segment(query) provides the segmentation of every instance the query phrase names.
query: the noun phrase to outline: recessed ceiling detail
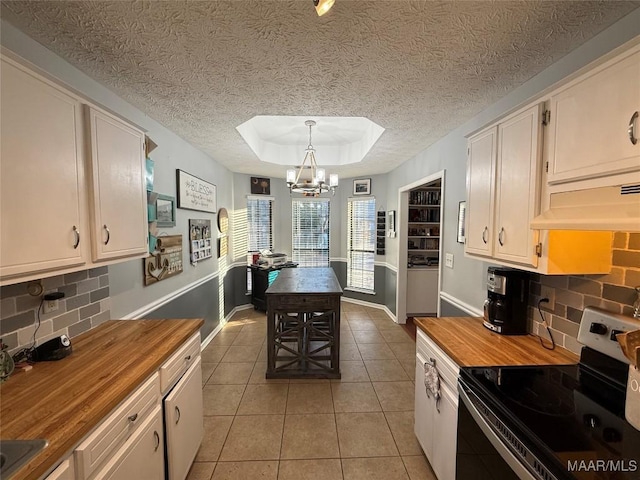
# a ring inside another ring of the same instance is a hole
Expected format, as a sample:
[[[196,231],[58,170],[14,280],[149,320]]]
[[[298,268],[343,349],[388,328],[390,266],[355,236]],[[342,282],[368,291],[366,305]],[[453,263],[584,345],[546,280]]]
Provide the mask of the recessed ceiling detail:
[[[1,17],[234,172],[284,178],[286,167],[260,161],[235,128],[257,115],[296,116],[303,114],[317,120],[320,135],[323,117],[365,117],[386,129],[362,162],[337,165],[334,171],[343,178],[386,173],[417,154],[639,6],[639,1],[597,0],[513,0],[509,1],[415,0],[338,0],[328,13],[318,18],[310,0],[124,1],[1,1]],[[318,162],[333,161],[334,154],[325,154],[318,143]]]
[[[236,128],[260,161],[286,166],[299,165],[309,142],[309,131],[304,122],[309,119],[316,121],[313,129],[312,140],[313,147],[316,149],[317,159],[320,166],[339,166],[361,162],[385,130],[365,117],[320,117],[298,116],[256,116]]]

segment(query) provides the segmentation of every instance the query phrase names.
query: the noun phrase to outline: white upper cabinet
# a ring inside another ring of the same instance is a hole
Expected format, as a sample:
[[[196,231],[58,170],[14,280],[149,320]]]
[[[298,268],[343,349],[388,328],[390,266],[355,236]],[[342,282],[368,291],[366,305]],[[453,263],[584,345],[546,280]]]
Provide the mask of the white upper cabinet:
[[[91,172],[92,228],[95,240],[93,244],[93,261],[143,254],[147,252],[147,205],[145,185],[144,133],[125,123],[116,117],[92,107],[87,107],[90,136]]]
[[[617,185],[612,175],[640,171],[640,87],[640,45],[632,49],[571,82],[553,93],[550,98],[550,122],[548,130],[548,184],[556,184],[602,177],[612,177],[612,185]],[[607,186],[606,182],[598,186]]]
[[[538,259],[536,249],[537,233],[528,227],[538,210],[540,191],[540,163],[541,145],[539,128],[541,105],[535,105],[506,119],[502,122],[483,131],[469,139],[467,223],[465,253],[485,256],[496,259],[536,267]]]
[[[34,271],[43,271],[84,265],[88,259],[85,246],[91,240],[86,220],[86,201],[84,195],[84,178],[81,129],[81,106],[78,100],[52,83],[9,59],[2,57],[0,72],[1,98],[0,104],[1,118],[1,184],[0,188],[1,226],[0,256],[1,262],[0,277],[14,276]]]
[[[468,154],[467,185],[467,220],[465,237],[466,239],[465,250],[468,253],[487,256],[493,255],[493,215],[495,184],[497,137],[497,127],[492,127],[475,135],[469,139]]]

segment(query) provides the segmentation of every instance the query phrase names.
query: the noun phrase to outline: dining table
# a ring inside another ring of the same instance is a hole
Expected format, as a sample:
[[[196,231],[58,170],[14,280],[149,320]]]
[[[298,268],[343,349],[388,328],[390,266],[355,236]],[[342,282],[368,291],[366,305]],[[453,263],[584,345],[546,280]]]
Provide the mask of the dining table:
[[[329,267],[303,267],[283,270],[265,292],[267,303],[267,363],[266,378],[322,378],[337,379],[341,378],[339,359],[340,355],[340,301],[343,291],[333,269]]]

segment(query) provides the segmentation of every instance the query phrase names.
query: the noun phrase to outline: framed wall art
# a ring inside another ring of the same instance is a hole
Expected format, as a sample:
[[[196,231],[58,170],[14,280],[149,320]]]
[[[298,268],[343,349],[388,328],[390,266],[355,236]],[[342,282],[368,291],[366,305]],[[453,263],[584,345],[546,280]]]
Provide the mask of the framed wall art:
[[[161,194],[157,194],[155,202],[156,209],[155,207],[157,227],[162,228],[166,228],[175,227],[176,223],[176,207],[175,198],[171,196]]]
[[[216,213],[217,209],[216,202],[216,186],[213,184],[180,170],[176,169],[176,178],[178,197],[177,208],[194,210],[212,213]]]
[[[460,201],[459,204],[458,218],[457,239],[457,243],[465,243],[465,228],[466,206],[466,201]]]
[[[211,220],[199,219],[189,219],[189,232],[191,260],[191,264],[195,264],[199,261],[213,257],[212,256],[212,247],[211,224]]]
[[[353,181],[353,195],[371,195],[371,178],[368,179],[358,179]]]
[[[270,195],[270,178],[251,177],[251,194],[258,195]]]

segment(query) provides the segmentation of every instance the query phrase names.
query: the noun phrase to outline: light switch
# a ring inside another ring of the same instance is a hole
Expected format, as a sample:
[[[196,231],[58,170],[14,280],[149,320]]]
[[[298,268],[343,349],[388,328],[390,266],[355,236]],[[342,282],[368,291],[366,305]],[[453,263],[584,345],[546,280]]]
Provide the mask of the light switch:
[[[445,256],[445,266],[449,268],[453,268],[454,258],[453,254],[450,253],[446,253]]]

